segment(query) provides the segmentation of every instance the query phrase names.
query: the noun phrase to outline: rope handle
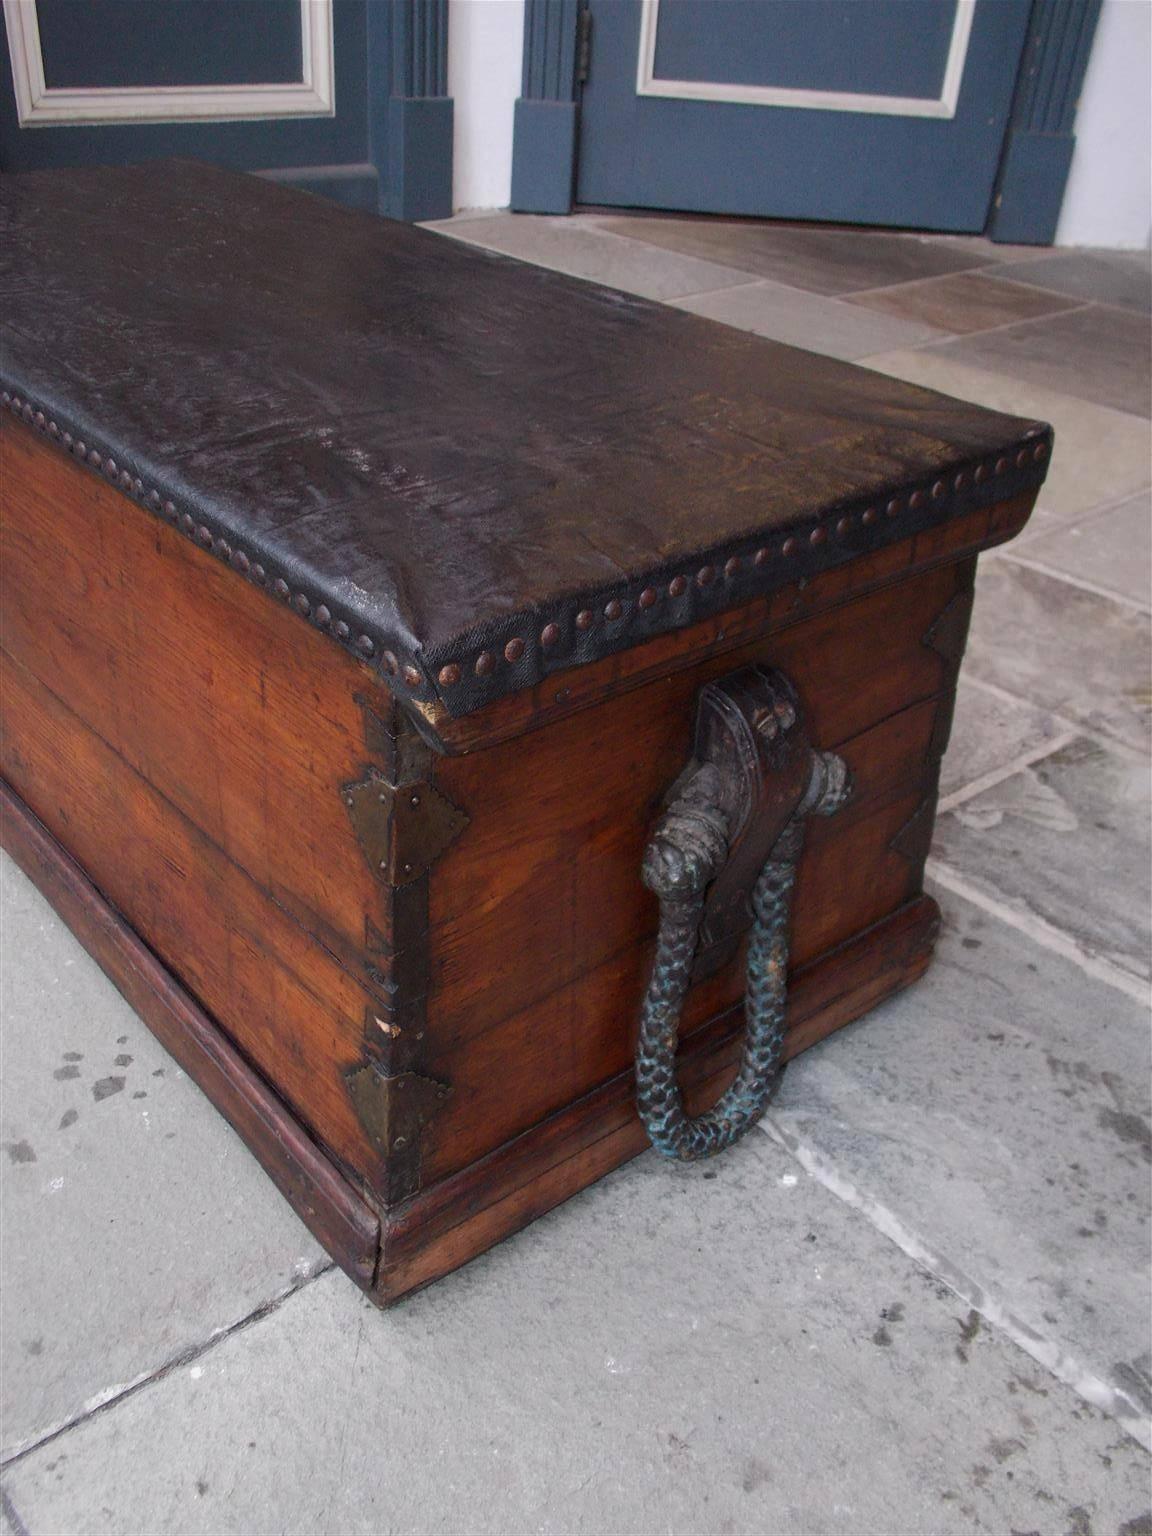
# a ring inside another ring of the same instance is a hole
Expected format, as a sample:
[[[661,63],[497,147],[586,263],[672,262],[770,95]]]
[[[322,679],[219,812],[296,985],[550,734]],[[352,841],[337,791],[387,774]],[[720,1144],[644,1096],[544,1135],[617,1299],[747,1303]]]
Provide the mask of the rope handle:
[[[653,1146],[666,1157],[689,1161],[712,1156],[733,1143],[760,1119],[766,1109],[778,1067],[785,1033],[791,901],[807,815],[834,815],[852,794],[847,764],[834,753],[810,749],[805,788],[762,864],[750,895],[752,921],[747,951],[744,1044],[737,1076],[712,1109],[694,1118],[685,1114],[675,1061],[683,1004],[690,984],[709,887],[729,857],[733,817],[724,804],[731,801],[722,769],[713,762],[702,763],[687,779],[657,825],[643,855],[641,878],[661,903],[655,959],[642,1008],[636,1057],[637,1107]]]

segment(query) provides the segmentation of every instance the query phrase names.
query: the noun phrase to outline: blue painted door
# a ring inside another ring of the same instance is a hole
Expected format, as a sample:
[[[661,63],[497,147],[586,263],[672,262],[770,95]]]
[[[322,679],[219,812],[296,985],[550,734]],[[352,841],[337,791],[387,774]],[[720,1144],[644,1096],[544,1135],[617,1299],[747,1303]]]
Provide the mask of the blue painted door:
[[[591,0],[591,49],[580,115],[577,198],[582,203],[971,231],[983,230],[989,212],[1032,0]]]
[[[188,156],[242,169],[266,171],[340,200],[409,217],[450,212],[437,192],[427,213],[418,195],[408,196],[418,211],[390,206],[389,177],[396,148],[389,117],[397,7],[386,0],[20,0],[5,7],[6,38],[0,41],[0,169],[14,171],[90,163],[122,163],[169,156]],[[410,86],[397,94],[419,97],[423,90]]]

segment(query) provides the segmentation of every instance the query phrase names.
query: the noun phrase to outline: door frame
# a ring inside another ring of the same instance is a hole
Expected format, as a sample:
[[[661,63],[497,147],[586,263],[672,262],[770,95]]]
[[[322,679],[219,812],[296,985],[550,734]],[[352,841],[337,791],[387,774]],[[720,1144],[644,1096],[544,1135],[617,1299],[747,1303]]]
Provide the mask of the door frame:
[[[995,242],[1052,244],[1073,153],[1075,112],[1103,0],[1032,0],[1026,37],[985,231]],[[579,117],[582,80],[587,77],[594,40],[594,0],[526,0],[521,96],[515,104],[511,204],[513,211],[564,214],[572,210],[579,148]]]

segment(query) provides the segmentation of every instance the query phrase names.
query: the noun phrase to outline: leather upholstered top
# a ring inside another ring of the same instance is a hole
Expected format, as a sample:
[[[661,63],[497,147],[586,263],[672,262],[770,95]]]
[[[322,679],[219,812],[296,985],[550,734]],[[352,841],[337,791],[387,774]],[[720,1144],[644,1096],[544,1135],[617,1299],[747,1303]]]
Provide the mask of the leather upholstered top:
[[[187,161],[122,168],[69,170],[0,177],[0,376],[5,404],[123,489],[347,646],[387,671],[398,694],[464,714],[557,670],[626,648],[970,509],[1036,486],[1046,470],[1049,430],[855,367],[251,178]]]

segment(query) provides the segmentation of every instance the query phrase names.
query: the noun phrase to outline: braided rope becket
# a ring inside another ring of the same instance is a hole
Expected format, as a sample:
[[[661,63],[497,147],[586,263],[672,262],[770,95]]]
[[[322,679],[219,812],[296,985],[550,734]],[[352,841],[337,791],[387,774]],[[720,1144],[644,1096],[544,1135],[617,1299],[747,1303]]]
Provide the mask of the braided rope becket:
[[[852,791],[846,765],[837,755],[806,748],[808,772],[797,781],[804,787],[771,847],[751,890],[745,1002],[746,1028],[740,1065],[734,1080],[712,1109],[694,1119],[685,1113],[675,1067],[681,1011],[692,976],[709,888],[728,859],[737,818],[722,766],[705,761],[692,772],[664,813],[647,846],[642,865],[642,881],[660,900],[660,918],[655,958],[642,1009],[636,1057],[637,1107],[653,1146],[665,1156],[690,1161],[714,1155],[735,1141],[764,1114],[775,1077],[784,1041],[791,901],[806,816],[835,814]]]

